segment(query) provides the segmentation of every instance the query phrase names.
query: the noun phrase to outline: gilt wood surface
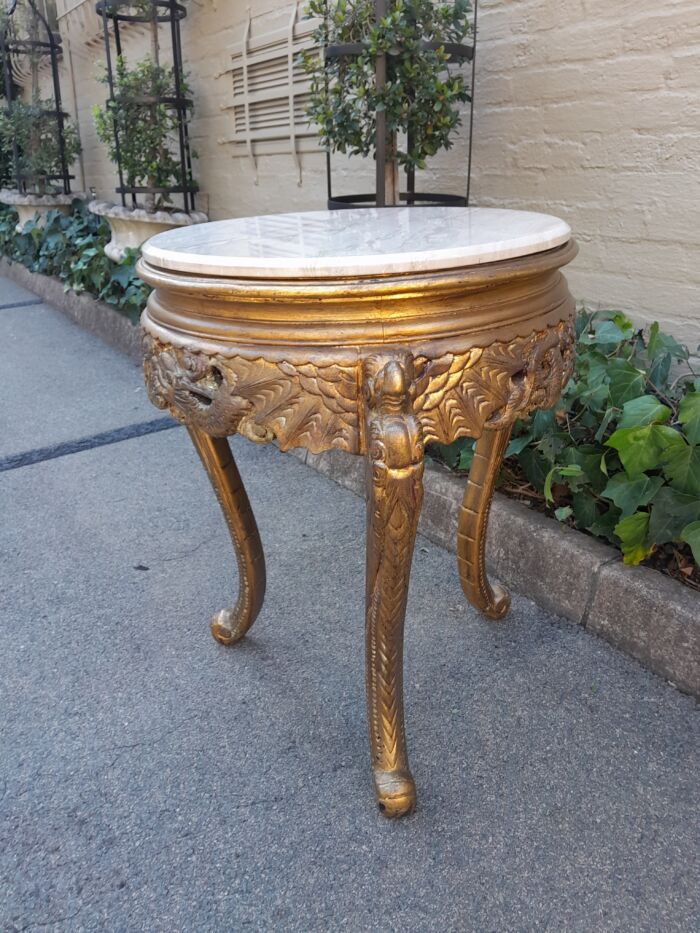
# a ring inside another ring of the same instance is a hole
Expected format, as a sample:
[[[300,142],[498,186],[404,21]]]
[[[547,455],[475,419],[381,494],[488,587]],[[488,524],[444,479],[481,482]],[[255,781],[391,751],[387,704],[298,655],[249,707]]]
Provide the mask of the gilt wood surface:
[[[406,749],[402,691],[403,630],[411,561],[422,495],[424,445],[469,436],[479,439],[459,523],[458,563],[463,591],[472,604],[492,618],[500,618],[508,609],[508,594],[487,580],[484,557],[487,523],[494,484],[513,422],[527,412],[554,405],[573,367],[573,303],[560,268],[574,257],[576,248],[571,240],[556,249],[476,267],[384,276],[275,280],[196,275],[158,268],[142,258],[139,273],[155,287],[143,317],[145,379],[151,400],[187,425],[226,517],[239,564],[239,595],[237,607],[217,613],[211,626],[216,639],[230,645],[246,633],[262,605],[265,581],[263,552],[248,499],[225,438],[236,432],[255,442],[276,441],[282,449],[304,447],[315,453],[334,448],[365,456],[367,474],[366,687],[371,762],[377,800],[388,817],[411,812],[417,800]]]

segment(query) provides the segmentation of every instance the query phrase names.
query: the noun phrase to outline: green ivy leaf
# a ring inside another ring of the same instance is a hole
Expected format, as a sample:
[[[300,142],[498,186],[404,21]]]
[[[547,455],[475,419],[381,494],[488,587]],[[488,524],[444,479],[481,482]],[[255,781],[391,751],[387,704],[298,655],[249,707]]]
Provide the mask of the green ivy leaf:
[[[612,501],[621,511],[623,518],[631,515],[641,506],[647,505],[663,485],[663,477],[655,476],[650,477],[644,474],[632,480],[625,473],[618,473],[611,478],[602,492],[601,496]]]
[[[632,565],[638,564],[653,552],[653,544],[648,541],[649,513],[645,512],[637,512],[624,518],[615,526],[614,531],[620,540],[624,563]]]
[[[605,444],[616,449],[625,470],[629,476],[636,476],[649,470],[660,467],[669,449],[676,446],[684,446],[684,441],[680,434],[668,426],[654,424],[640,427],[617,429]]]
[[[664,486],[658,492],[652,501],[651,506],[649,528],[649,536],[652,543],[659,544],[679,540],[683,528],[688,524],[700,520],[700,498],[682,492],[669,486]]]
[[[555,478],[559,479],[578,478],[584,475],[581,465],[573,464],[569,466],[561,465],[556,465],[550,469],[545,478],[544,485],[544,494],[545,500],[549,503],[553,503],[552,486]]]
[[[672,357],[670,353],[664,353],[654,358],[648,371],[648,377],[651,384],[660,389],[667,383],[672,363]]]
[[[555,431],[542,437],[537,444],[537,449],[552,463],[556,462],[558,455],[566,445],[569,440],[566,436],[558,432]]]
[[[687,394],[682,400],[679,405],[678,418],[679,422],[684,426],[684,431],[688,440],[692,444],[700,444],[700,392],[694,391]]]
[[[544,410],[537,410],[531,418],[531,429],[533,438],[537,440],[549,435],[557,430],[555,415],[554,411],[549,408]]]
[[[529,447],[523,450],[518,459],[521,467],[528,481],[537,491],[542,491],[547,474],[549,470],[549,462],[536,449]]]
[[[611,543],[617,545],[618,541],[614,530],[621,517],[620,510],[612,504],[607,511],[598,515],[596,519],[590,526],[588,530],[594,535],[605,538]]]
[[[690,523],[683,528],[680,534],[680,539],[690,546],[695,562],[700,566],[700,521],[696,521]]]
[[[669,407],[660,403],[656,397],[651,395],[642,395],[624,403],[622,415],[618,423],[618,428],[624,428],[642,426],[654,423],[664,423],[668,421],[672,413]]]
[[[445,463],[453,470],[458,466],[464,442],[460,439],[448,444],[435,444],[436,449],[438,450]]]
[[[526,432],[525,434],[512,438],[506,450],[505,457],[508,458],[521,453],[524,449],[532,441],[532,435]]]
[[[571,506],[564,506],[556,509],[554,513],[557,520],[561,522],[566,520],[568,518],[573,514],[573,510]]]
[[[599,492],[605,485],[606,479],[601,469],[601,455],[600,446],[589,444],[581,444],[576,446],[568,446],[562,453],[560,458],[561,462],[569,466],[578,464],[581,468],[583,477],[595,492]]]
[[[589,356],[588,371],[585,378],[578,384],[577,395],[583,405],[596,409],[606,405],[608,401],[610,392],[608,382],[608,374],[607,361],[604,357],[599,360]],[[585,361],[580,364],[585,368]]]
[[[475,441],[468,439],[462,442],[464,445],[460,453],[457,468],[461,471],[467,472],[470,468],[473,460]]]
[[[631,322],[622,314],[615,314],[611,320],[603,320],[596,323],[594,334],[594,342],[599,345],[607,349],[623,342],[630,338],[633,334],[634,328]]]
[[[680,360],[687,360],[689,355],[687,347],[681,344],[673,337],[660,331],[658,322],[654,322],[650,327],[647,345],[647,351],[650,359],[654,359],[663,354],[668,354]]]
[[[598,512],[597,503],[595,497],[585,490],[581,490],[573,493],[572,498],[572,502],[574,518],[577,526],[582,529],[589,529],[596,521],[598,517]]]
[[[610,372],[610,398],[614,406],[621,407],[627,402],[643,394],[645,385],[645,377],[644,372],[638,369],[626,360],[619,358],[613,358],[609,363]]]
[[[124,288],[126,288],[134,275],[133,265],[130,263],[120,264],[114,265],[111,271],[111,279],[116,282]]]
[[[597,442],[601,442],[609,426],[615,415],[615,409],[612,407],[608,407],[605,412],[598,428],[595,433],[594,438]]]
[[[700,447],[683,442],[669,448],[664,454],[663,463],[664,472],[674,486],[683,492],[700,497]]]

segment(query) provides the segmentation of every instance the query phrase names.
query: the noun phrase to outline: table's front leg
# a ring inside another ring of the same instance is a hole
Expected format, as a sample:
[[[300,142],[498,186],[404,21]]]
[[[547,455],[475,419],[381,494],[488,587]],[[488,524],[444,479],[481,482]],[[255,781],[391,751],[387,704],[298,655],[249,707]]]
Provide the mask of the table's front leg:
[[[188,425],[189,434],[207,472],[226,520],[236,555],[239,574],[239,591],[235,608],[219,611],[212,620],[211,629],[214,638],[222,644],[230,645],[241,639],[251,627],[262,607],[266,581],[264,558],[261,541],[251,506],[227,439],[219,437],[213,437],[193,426]]]
[[[510,603],[509,595],[499,584],[490,584],[486,571],[485,549],[488,518],[496,480],[510,436],[511,425],[497,430],[485,430],[477,441],[459,516],[457,544],[458,566],[462,588],[469,602],[487,616],[494,619],[502,618],[508,610]]]
[[[368,365],[365,370],[367,407],[367,536],[366,595],[366,687],[369,736],[375,791],[380,808],[387,816],[396,817],[411,812],[415,805],[415,785],[409,769],[404,728],[403,705],[403,634],[409,579],[416,531],[422,498],[423,450],[420,428],[411,410],[409,375],[401,362],[392,360]]]

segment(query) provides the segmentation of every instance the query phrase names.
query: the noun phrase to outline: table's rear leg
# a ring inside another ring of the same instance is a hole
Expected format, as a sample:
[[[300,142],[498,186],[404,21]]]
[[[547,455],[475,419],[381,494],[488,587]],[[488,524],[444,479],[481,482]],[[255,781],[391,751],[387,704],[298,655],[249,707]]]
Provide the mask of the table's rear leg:
[[[266,581],[265,564],[262,546],[254,515],[227,439],[211,436],[192,426],[188,426],[189,434],[207,472],[223,512],[235,550],[239,573],[239,591],[235,608],[222,610],[212,619],[211,630],[214,638],[222,644],[230,645],[241,639],[251,627],[263,604]]]
[[[366,649],[366,683],[369,739],[376,796],[380,807],[387,816],[394,817],[409,813],[415,806],[415,786],[408,765],[403,716],[403,634],[409,579],[416,531],[422,498],[423,451],[419,426],[410,411],[407,374],[399,362],[391,361],[370,381],[367,429],[368,456],[367,467],[367,486]]]
[[[511,430],[509,426],[495,431],[485,431],[477,441],[460,512],[457,541],[458,566],[462,588],[468,601],[487,616],[494,619],[502,618],[508,610],[510,603],[508,593],[498,584],[491,585],[487,577],[485,562],[485,549],[488,518],[496,480],[509,439]]]

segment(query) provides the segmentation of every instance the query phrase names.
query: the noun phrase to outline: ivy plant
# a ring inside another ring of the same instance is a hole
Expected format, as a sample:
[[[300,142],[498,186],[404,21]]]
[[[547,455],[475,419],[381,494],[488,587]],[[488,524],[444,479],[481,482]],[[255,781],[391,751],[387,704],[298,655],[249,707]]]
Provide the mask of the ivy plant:
[[[458,62],[453,62],[442,43],[461,43],[470,31],[468,0],[456,0],[452,3],[435,3],[431,0],[389,0],[387,14],[376,23],[374,0],[310,0],[306,14],[321,19],[312,37],[319,47],[347,43],[363,43],[362,54],[322,60],[315,51],[301,54],[305,70],[311,77],[309,119],[318,126],[323,146],[330,150],[353,155],[374,156],[376,147],[376,112],[386,113],[387,132],[392,139],[388,151],[404,167],[424,168],[427,158],[452,145],[452,137],[460,122],[460,104],[471,98]],[[383,53],[387,54],[387,78],[385,87],[380,91],[376,87],[375,71],[376,57]],[[441,43],[434,49],[424,47],[426,42]],[[405,146],[399,142],[399,133],[406,139]]]
[[[577,352],[575,370],[557,407],[515,423],[501,479],[504,491],[539,501],[559,520],[603,538],[619,547],[627,564],[638,564],[669,544],[676,551],[681,576],[700,580],[693,562],[700,565],[700,377],[685,346],[653,324],[644,334],[624,314],[612,311],[582,312],[577,317]],[[433,451],[455,469],[468,470],[473,454],[474,441],[462,440],[448,446],[436,446]]]
[[[147,58],[130,69],[122,56],[117,60],[114,88],[114,99],[94,108],[93,113],[98,138],[106,145],[111,161],[121,165],[127,187],[161,188],[166,190],[145,195],[144,206],[150,212],[163,208],[172,201],[168,189],[181,183],[181,164],[175,154],[178,129],[177,110],[159,100],[164,97],[176,97],[174,69]],[[180,93],[187,98],[191,92],[183,77],[180,82]],[[114,132],[115,125],[119,139],[119,153],[117,149]],[[105,84],[108,80],[104,75],[100,80]]]
[[[53,100],[43,100],[36,95],[30,103],[19,100],[10,101],[5,110],[0,110],[0,151],[8,161],[13,175],[15,170],[11,160],[14,143],[17,147],[19,156],[18,165],[18,177],[13,179],[16,184],[37,195],[49,194],[57,190],[56,177],[62,174],[59,125]],[[70,165],[79,155],[81,148],[77,131],[69,119],[65,117],[63,128],[63,140],[66,165]]]
[[[69,216],[55,210],[47,213],[44,225],[31,220],[25,224],[21,233],[16,233],[17,215],[14,210],[7,208],[0,209],[0,254],[12,261],[19,262],[31,271],[57,277],[63,282],[65,290],[84,291],[115,307],[136,323],[151,289],[134,272],[139,251],[133,250],[118,264],[104,256],[104,246],[110,237],[110,230],[104,219],[87,211],[83,203],[75,200]]]

